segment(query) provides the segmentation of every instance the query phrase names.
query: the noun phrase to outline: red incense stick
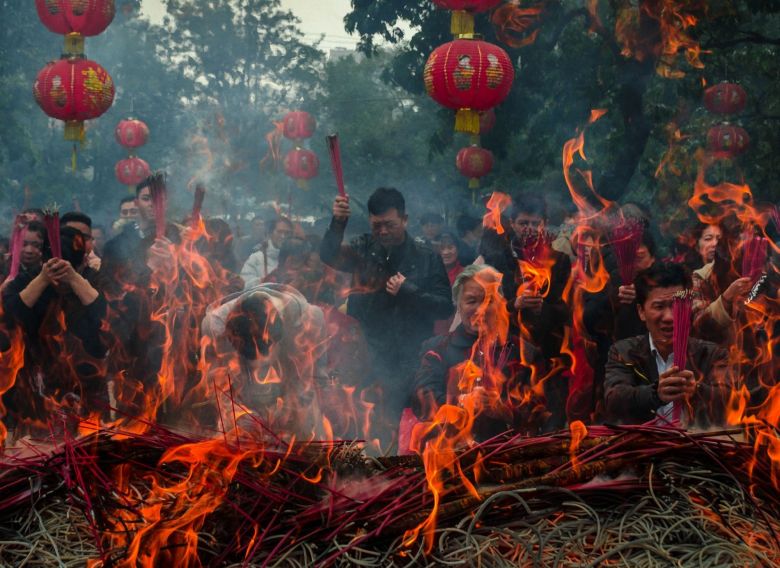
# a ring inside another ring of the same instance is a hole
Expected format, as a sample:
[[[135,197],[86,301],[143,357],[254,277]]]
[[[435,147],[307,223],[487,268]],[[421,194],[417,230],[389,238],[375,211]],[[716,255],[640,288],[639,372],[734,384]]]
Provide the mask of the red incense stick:
[[[11,263],[10,272],[8,276],[9,281],[15,279],[19,272],[22,251],[24,239],[24,234],[26,227],[26,217],[22,215],[17,215],[15,221],[10,246],[11,244]]]
[[[191,216],[191,226],[194,230],[198,227],[201,219],[201,213],[203,202],[205,197],[206,189],[204,185],[200,183],[196,185]]]
[[[674,295],[673,304],[673,365],[677,367],[681,370],[685,369],[687,359],[688,343],[692,321],[693,292],[690,290],[684,290]],[[680,420],[682,413],[682,401],[674,402],[672,418],[676,421]]]
[[[344,186],[343,173],[338,135],[334,133],[326,137],[329,152],[332,166],[338,190],[339,196],[346,197],[346,194]]]
[[[53,258],[62,258],[60,235],[60,226],[59,213],[55,210],[49,209],[45,211],[44,222],[47,232],[51,253]]]
[[[634,265],[637,251],[641,243],[644,230],[644,228],[641,222],[632,220],[633,221],[623,221],[612,229],[611,236],[611,243],[617,257],[621,279],[624,286],[628,286],[632,284],[635,276],[635,269]]]
[[[167,191],[164,173],[158,172],[152,176],[150,188],[155,214],[155,234],[157,239],[165,237],[166,221],[167,199]]]

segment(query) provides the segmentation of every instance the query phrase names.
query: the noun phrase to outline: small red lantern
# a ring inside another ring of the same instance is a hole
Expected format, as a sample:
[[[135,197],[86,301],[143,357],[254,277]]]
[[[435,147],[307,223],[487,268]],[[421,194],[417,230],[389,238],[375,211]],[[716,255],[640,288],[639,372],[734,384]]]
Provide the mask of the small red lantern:
[[[291,111],[283,119],[283,135],[290,140],[302,140],[313,136],[316,126],[316,121],[312,115],[304,111]]]
[[[456,159],[456,167],[462,175],[469,178],[469,188],[474,189],[479,188],[479,179],[487,175],[493,169],[493,156],[491,152],[483,148],[476,146],[470,146],[461,149],[458,153]]]
[[[319,167],[319,161],[317,155],[308,149],[296,148],[288,153],[284,159],[284,163],[285,173],[290,177],[297,180],[299,187],[304,188],[307,186],[307,181],[317,176]]]
[[[52,32],[66,36],[65,45],[67,54],[83,54],[84,36],[94,36],[103,32],[113,20],[115,13],[114,0],[36,0],[36,6],[39,18],[44,25]]]
[[[434,4],[441,8],[453,11],[451,22],[451,34],[456,35],[468,34],[474,32],[474,13],[486,12],[499,4],[504,0],[433,0]]]
[[[111,107],[114,97],[114,87],[113,80],[105,69],[93,61],[82,58],[73,57],[48,63],[39,73],[32,89],[36,102],[46,114],[54,118],[65,121],[65,139],[75,141],[82,140],[84,132],[84,121],[96,118],[104,113]]]
[[[151,170],[149,164],[141,158],[135,157],[131,157],[118,161],[115,167],[116,179],[121,183],[128,186],[135,186],[151,175]]]
[[[704,104],[708,111],[719,114],[735,114],[740,112],[745,109],[747,98],[747,92],[739,85],[734,83],[722,82],[706,89],[704,93]]]
[[[479,40],[468,40],[458,39],[434,49],[425,66],[424,79],[427,93],[438,103],[448,108],[457,109],[455,131],[478,134],[480,130],[479,111],[486,111],[501,103],[509,93],[514,79],[514,69],[506,52],[498,46]]]
[[[147,141],[149,134],[149,130],[147,126],[143,121],[135,119],[126,119],[119,122],[115,130],[115,136],[118,143],[125,148],[137,148],[144,145]]]
[[[707,146],[712,155],[717,158],[732,158],[745,152],[749,146],[750,140],[748,133],[742,127],[726,124],[713,126],[709,129],[707,137]]]

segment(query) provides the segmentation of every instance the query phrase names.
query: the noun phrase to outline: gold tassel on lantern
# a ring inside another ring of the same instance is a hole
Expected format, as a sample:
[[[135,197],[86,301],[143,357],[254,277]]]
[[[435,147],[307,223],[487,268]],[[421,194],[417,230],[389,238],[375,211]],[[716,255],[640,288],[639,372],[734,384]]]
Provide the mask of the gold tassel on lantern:
[[[85,136],[84,121],[66,121],[64,129],[64,139],[70,141],[74,142],[72,149],[71,160],[71,169],[75,172],[77,168],[77,143],[83,143]]]
[[[76,32],[75,32],[64,35],[64,54],[66,57],[79,56],[84,56],[84,36]]]
[[[308,191],[309,187],[307,180],[303,179],[298,179],[296,183],[299,188],[305,191]]]
[[[473,177],[475,178],[470,178],[469,183],[469,188],[473,190],[475,190],[479,188],[479,178]]]
[[[471,109],[464,108],[457,111],[456,116],[455,129],[456,131],[474,135],[478,135],[480,131],[480,121],[478,112]]]
[[[466,34],[474,34],[474,16],[468,12],[460,10],[452,11],[451,20],[451,33],[455,36],[460,36]]]

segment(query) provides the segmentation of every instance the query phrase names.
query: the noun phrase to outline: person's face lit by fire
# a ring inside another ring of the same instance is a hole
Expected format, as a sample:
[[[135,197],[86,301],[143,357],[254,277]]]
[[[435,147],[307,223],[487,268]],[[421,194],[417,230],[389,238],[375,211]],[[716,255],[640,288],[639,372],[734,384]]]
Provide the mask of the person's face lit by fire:
[[[120,205],[120,219],[136,219],[139,214],[139,210],[137,204],[135,200],[131,201],[125,202]]]
[[[493,329],[497,326],[498,318],[497,310],[503,308],[503,299],[497,288],[499,281],[495,275],[485,271],[464,282],[457,299],[457,308],[460,315],[464,329],[469,335],[479,335],[480,331],[485,331],[489,329]]]
[[[511,220],[511,225],[515,235],[520,240],[524,240],[531,236],[537,235],[543,231],[545,226],[545,222],[542,216],[520,212]]]
[[[370,214],[369,218],[372,234],[384,247],[391,247],[403,244],[407,228],[408,218],[407,214],[400,215],[396,208],[391,208],[381,214]]]
[[[715,225],[707,225],[697,242],[697,250],[701,257],[704,264],[710,263],[714,260],[718,244],[722,237],[722,232],[719,226]]]
[[[286,240],[293,236],[293,227],[288,221],[281,221],[277,222],[271,234],[270,240],[275,248],[279,249]]]
[[[673,286],[671,287],[660,287],[651,289],[644,304],[638,304],[637,308],[640,319],[644,322],[658,349],[666,356],[671,352],[672,347],[674,322],[673,313],[674,295],[683,290],[683,286]]]
[[[84,238],[84,245],[86,254],[89,254],[93,249],[94,241],[92,233],[92,229],[86,223],[72,221],[65,224],[64,226],[73,228],[79,231]]]
[[[138,211],[138,217],[145,221],[150,221],[155,219],[155,215],[154,206],[151,193],[151,189],[148,187],[144,187],[138,194],[135,201]]]
[[[646,245],[643,244],[638,247],[635,258],[634,265],[635,269],[637,272],[645,270],[651,267],[655,263],[655,258],[650,252]]]
[[[448,238],[443,238],[439,246],[439,253],[445,266],[449,269],[457,263],[458,257],[458,249],[454,241]]]
[[[42,264],[43,256],[43,249],[44,241],[42,236],[37,232],[25,230],[22,245],[22,251],[20,261],[26,268],[32,268]]]

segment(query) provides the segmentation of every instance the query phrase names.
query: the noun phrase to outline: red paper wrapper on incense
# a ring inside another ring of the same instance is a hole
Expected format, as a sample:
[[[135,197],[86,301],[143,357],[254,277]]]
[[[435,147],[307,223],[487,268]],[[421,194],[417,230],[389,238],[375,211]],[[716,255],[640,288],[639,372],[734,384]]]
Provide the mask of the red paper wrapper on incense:
[[[17,215],[15,221],[10,245],[11,249],[11,265],[8,277],[8,281],[15,279],[19,272],[22,251],[24,239],[24,235],[27,223],[25,215]]]
[[[338,134],[333,134],[326,137],[330,158],[338,190],[339,196],[346,197],[343,178],[343,172]]]
[[[158,172],[151,177],[150,190],[154,208],[155,216],[155,235],[157,239],[165,237],[166,223],[167,197],[167,191],[164,173]]]
[[[766,238],[755,236],[745,241],[743,245],[742,274],[743,277],[748,277],[754,280],[763,272],[767,257],[768,242]]]
[[[44,222],[47,232],[51,253],[53,258],[62,258],[60,235],[60,223],[58,210],[45,210]]]
[[[677,367],[681,370],[685,369],[687,359],[688,343],[692,321],[693,290],[684,290],[674,295],[673,304],[673,365]],[[674,402],[672,417],[674,421],[679,421],[682,415],[682,401]]]
[[[205,197],[206,189],[203,184],[197,184],[195,190],[193,205],[191,216],[191,227],[196,230],[199,225],[201,218],[201,213],[203,202]]]
[[[623,221],[614,227],[611,233],[611,242],[617,258],[621,279],[624,286],[628,286],[633,283],[635,274],[635,269],[634,265],[637,251],[641,243],[644,230],[643,224],[639,221],[633,220],[628,221]]]

